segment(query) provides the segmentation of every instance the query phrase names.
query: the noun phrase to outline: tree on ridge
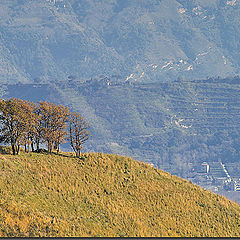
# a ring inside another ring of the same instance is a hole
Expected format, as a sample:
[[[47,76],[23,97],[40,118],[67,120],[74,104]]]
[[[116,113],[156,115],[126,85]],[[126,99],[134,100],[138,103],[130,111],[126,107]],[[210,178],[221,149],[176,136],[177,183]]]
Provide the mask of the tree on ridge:
[[[87,131],[88,125],[80,114],[76,113],[71,113],[67,107],[46,102],[39,102],[36,104],[32,102],[19,99],[12,98],[8,100],[4,100],[0,98],[0,143],[11,144],[13,154],[19,154],[20,146],[24,146],[26,152],[30,152],[30,145],[33,152],[36,144],[36,149],[39,153],[41,143],[46,143],[48,148],[48,152],[52,154],[53,148],[58,154],[60,144],[70,140],[70,144],[75,152],[77,157],[80,157],[82,145],[89,137],[89,132]]]
[[[87,129],[89,128],[88,124],[85,121],[82,116],[78,113],[75,112],[70,115],[69,124],[69,134],[70,144],[72,147],[77,157],[79,158],[81,154],[82,144],[89,139],[89,133]]]
[[[59,151],[59,144],[65,140],[67,136],[67,132],[66,132],[68,116],[69,116],[70,112],[68,108],[61,105],[56,105],[52,103],[44,102],[39,102],[39,106],[41,110],[42,119],[43,127],[43,139],[47,144],[48,148],[48,152],[51,154],[55,144],[57,150]]]
[[[6,143],[10,143],[10,144],[12,148],[13,155],[17,154],[19,153],[20,145],[22,139],[26,129],[25,123],[24,112],[22,108],[21,109],[21,104],[19,99],[11,98],[13,99],[6,100],[6,101],[1,99],[0,102],[0,126],[1,124],[0,133],[0,142]]]

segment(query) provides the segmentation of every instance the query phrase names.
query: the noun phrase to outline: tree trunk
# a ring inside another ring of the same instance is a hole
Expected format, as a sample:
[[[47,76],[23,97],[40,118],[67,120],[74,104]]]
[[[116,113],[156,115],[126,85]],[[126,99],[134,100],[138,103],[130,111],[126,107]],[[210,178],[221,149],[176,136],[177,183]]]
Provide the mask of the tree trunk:
[[[28,140],[27,148],[27,152],[31,151],[30,150],[30,144]]]
[[[34,144],[32,140],[31,145],[31,149],[33,153],[34,151]]]
[[[51,141],[48,141],[48,151],[51,155],[52,151],[52,145]]]
[[[16,146],[12,144],[12,149],[13,155],[16,155],[15,147]]]
[[[40,141],[38,140],[36,140],[37,152],[40,152]]]

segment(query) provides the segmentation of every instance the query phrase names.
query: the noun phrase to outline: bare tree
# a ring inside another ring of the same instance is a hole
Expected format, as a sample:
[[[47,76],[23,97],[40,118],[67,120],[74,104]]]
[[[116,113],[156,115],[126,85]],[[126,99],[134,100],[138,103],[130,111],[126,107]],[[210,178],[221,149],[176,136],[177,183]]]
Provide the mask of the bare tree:
[[[69,124],[69,137],[71,146],[76,154],[77,157],[79,158],[81,154],[82,144],[89,139],[88,125],[80,114],[75,112],[70,115]]]

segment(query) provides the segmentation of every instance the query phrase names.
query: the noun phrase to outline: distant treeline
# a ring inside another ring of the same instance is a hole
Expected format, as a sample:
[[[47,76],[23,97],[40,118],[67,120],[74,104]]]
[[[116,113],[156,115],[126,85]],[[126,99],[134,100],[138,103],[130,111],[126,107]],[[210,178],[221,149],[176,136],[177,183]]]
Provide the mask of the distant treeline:
[[[40,152],[40,144],[46,144],[50,154],[54,150],[59,151],[60,144],[69,142],[77,157],[80,157],[82,145],[89,137],[88,124],[80,114],[75,112],[71,113],[68,107],[47,102],[41,102],[35,103],[28,101],[24,101],[20,99],[12,98],[8,100],[0,99],[0,143],[9,144],[11,145],[13,155],[18,154],[22,145],[26,152],[33,151]]]

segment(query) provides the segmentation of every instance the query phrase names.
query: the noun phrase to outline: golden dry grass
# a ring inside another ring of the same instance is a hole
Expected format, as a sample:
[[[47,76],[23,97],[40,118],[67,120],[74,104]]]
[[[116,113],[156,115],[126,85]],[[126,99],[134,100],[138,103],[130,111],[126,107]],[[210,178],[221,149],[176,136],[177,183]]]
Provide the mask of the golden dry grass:
[[[27,154],[23,153],[19,156],[0,155],[0,197],[1,201],[0,210],[0,236],[56,236],[60,237],[71,236],[88,237],[86,236],[131,237],[185,236],[192,237],[240,237],[240,208],[238,204],[203,189],[177,177],[130,158],[117,155],[98,153],[87,153],[82,155],[82,159],[75,158],[72,154],[52,155],[32,153]]]

